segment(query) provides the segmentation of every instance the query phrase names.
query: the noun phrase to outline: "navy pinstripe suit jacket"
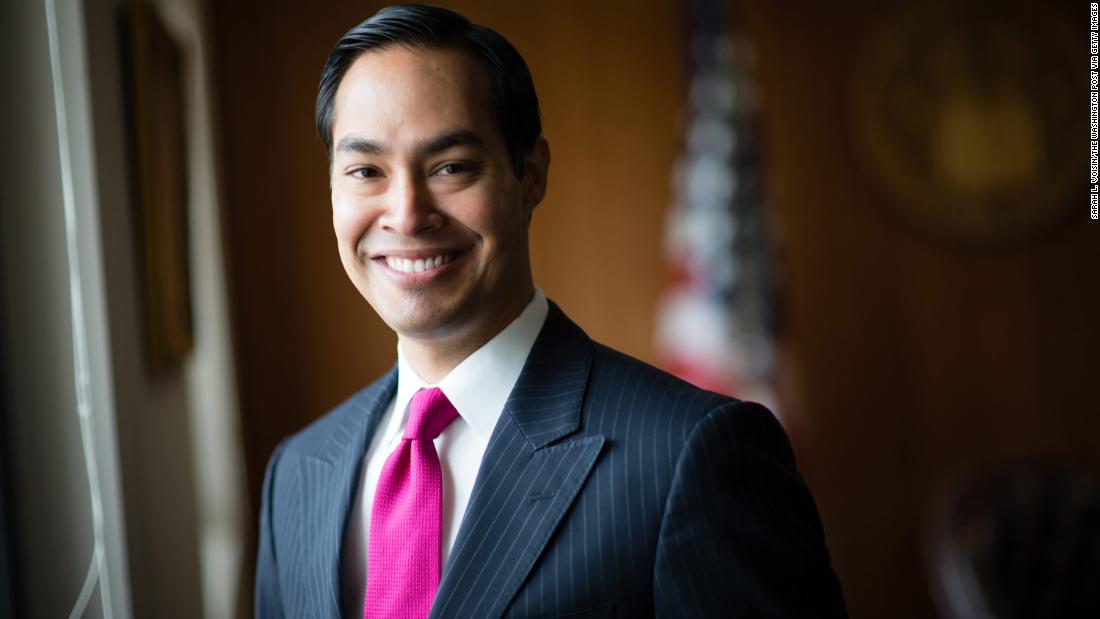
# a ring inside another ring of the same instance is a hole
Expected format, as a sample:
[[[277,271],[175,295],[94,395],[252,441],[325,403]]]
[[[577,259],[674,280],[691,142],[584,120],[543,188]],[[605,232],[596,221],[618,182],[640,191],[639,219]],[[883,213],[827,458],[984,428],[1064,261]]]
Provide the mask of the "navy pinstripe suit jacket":
[[[647,365],[593,342],[552,303],[550,312],[490,440],[430,615],[435,618],[560,617],[845,617],[841,588],[832,568],[815,504],[796,467],[787,437],[771,413],[762,406],[703,391]],[[342,543],[364,451],[396,387],[396,369],[279,446],[269,464],[264,484],[256,585],[257,617],[336,617],[340,615]]]

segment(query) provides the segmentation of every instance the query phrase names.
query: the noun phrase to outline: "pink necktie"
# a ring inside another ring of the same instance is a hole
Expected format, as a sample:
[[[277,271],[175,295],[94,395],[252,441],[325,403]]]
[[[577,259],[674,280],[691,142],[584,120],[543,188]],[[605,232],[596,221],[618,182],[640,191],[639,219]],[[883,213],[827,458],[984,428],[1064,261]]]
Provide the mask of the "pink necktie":
[[[403,439],[384,464],[376,491],[371,517],[364,613],[364,619],[424,619],[429,614],[441,577],[441,538],[442,484],[440,463],[433,441],[459,414],[439,388],[419,390],[412,399]]]

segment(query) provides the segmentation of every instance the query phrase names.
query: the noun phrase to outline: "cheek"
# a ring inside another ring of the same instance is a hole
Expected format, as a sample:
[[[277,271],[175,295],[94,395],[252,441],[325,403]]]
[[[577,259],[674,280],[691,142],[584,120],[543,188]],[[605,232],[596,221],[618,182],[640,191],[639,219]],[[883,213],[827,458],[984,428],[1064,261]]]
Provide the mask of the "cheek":
[[[522,204],[517,201],[510,201],[503,204],[498,205],[492,221],[486,222],[486,226],[491,226],[497,244],[509,251],[521,251],[526,245],[528,229],[528,214],[523,208]]]
[[[358,201],[334,193],[332,197],[332,209],[333,227],[335,235],[342,245],[346,243],[356,244],[369,226],[370,216],[367,208],[363,207]]]
[[[526,229],[527,215],[521,204],[513,195],[503,192],[498,193],[488,192],[478,196],[463,208],[465,224],[481,236],[485,242],[498,246],[514,246]]]

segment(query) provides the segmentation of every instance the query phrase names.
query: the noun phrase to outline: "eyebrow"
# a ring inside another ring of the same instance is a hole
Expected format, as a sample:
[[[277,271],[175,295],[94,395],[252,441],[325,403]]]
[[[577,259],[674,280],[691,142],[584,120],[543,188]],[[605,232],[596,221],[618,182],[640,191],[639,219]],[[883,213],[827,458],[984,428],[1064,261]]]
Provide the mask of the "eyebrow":
[[[420,155],[429,155],[436,154],[458,146],[472,146],[484,149],[485,142],[479,135],[469,130],[457,130],[420,142],[415,147],[413,151]],[[383,155],[388,152],[388,148],[380,142],[352,135],[343,138],[338,142],[336,152],[352,152],[369,155]]]
[[[460,130],[441,135],[417,146],[416,151],[422,154],[437,154],[446,150],[459,146],[472,146],[480,148],[484,148],[485,144],[481,137],[469,130]]]
[[[355,136],[348,136],[341,139],[338,143],[336,148],[336,152],[354,152],[362,154],[375,155],[383,154],[387,150],[378,142],[362,138]]]

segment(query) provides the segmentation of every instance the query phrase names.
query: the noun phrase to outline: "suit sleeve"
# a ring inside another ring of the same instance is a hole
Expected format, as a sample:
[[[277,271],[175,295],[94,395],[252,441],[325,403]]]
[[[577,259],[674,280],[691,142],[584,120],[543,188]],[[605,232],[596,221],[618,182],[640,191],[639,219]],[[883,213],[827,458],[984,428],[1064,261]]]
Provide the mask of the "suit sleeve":
[[[284,615],[282,607],[278,572],[273,533],[273,496],[274,480],[284,445],[280,444],[273,453],[266,469],[263,486],[259,524],[259,535],[255,587],[255,618],[260,619],[282,618]]]
[[[658,617],[847,617],[842,592],[825,545],[823,529],[813,498],[796,468],[788,438],[774,416],[763,405],[736,401],[712,411],[691,430],[678,461],[662,521],[654,572],[654,595]]]

